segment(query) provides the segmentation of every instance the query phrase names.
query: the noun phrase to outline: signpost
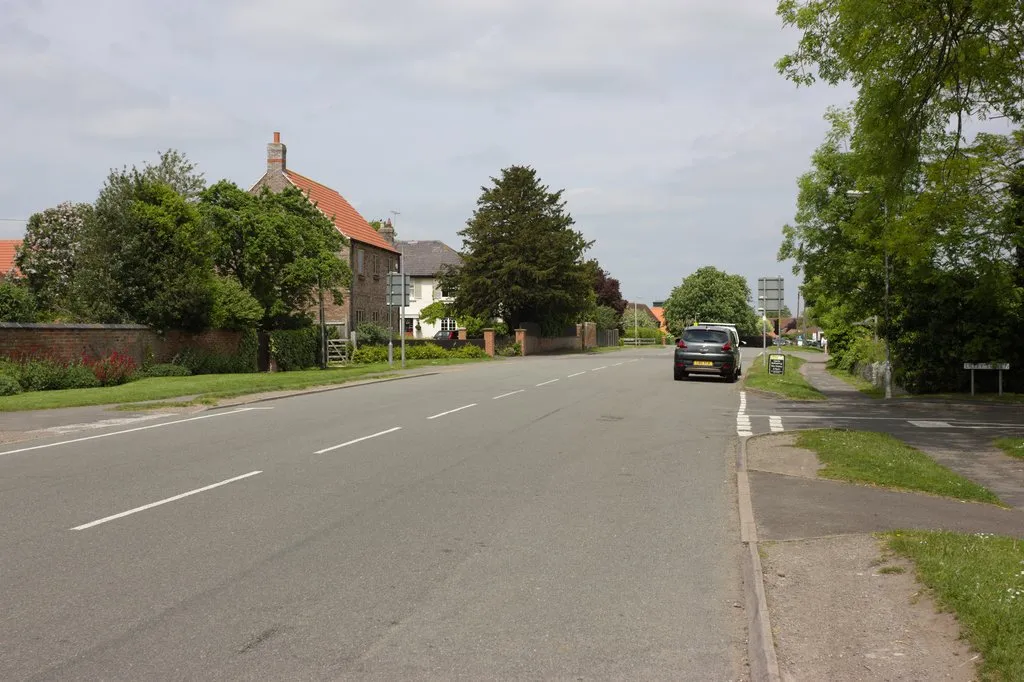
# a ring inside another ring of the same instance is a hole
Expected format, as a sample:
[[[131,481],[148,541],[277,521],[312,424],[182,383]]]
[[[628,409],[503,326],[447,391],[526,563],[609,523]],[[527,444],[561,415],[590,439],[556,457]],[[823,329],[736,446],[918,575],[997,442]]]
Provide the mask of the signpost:
[[[410,277],[401,273],[392,271],[387,274],[388,282],[387,304],[389,308],[389,318],[391,307],[400,307],[401,314],[399,325],[402,341],[401,352],[402,364],[404,368],[405,359],[404,346],[405,330],[404,307],[408,305],[412,287]],[[388,351],[388,359],[389,365],[393,366],[393,335],[389,328]],[[405,285],[403,288],[403,280]]]
[[[991,370],[998,371],[998,392],[1001,397],[1003,394],[1003,389],[1002,374],[1004,370],[1010,370],[1010,363],[1000,363],[989,362],[985,363],[964,363],[963,369],[971,371],[971,395],[975,396],[975,370]]]
[[[771,375],[784,375],[785,371],[786,357],[783,353],[774,353],[768,356],[768,373]]]
[[[769,311],[774,312],[779,324],[779,330],[781,334],[781,311],[784,306],[784,281],[782,276],[776,277],[762,277],[758,279],[758,289],[759,293],[758,306],[762,310],[763,358],[767,353],[767,332],[765,325],[768,319]]]

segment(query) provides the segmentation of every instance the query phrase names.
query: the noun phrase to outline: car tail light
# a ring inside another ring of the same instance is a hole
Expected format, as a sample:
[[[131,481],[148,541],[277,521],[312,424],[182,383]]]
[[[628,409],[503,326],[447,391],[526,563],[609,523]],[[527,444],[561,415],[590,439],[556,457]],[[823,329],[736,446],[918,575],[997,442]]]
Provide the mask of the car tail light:
[[[677,343],[677,347],[682,349],[686,349],[687,347],[684,340],[680,339]]]
[[[732,347],[730,342],[728,342],[722,346],[722,350],[725,351],[730,351]]]

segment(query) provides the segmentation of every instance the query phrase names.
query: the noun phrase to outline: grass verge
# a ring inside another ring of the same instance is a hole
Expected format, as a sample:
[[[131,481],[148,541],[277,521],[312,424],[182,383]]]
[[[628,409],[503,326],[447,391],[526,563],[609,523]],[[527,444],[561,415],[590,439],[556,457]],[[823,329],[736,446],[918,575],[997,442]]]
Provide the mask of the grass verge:
[[[811,385],[799,371],[805,360],[791,354],[786,360],[784,375],[770,375],[767,368],[762,363],[760,355],[745,372],[746,377],[745,382],[746,387],[779,395],[790,399],[810,401],[817,400],[825,400],[826,396]]]
[[[997,681],[1024,680],[1024,544],[1022,540],[985,534],[964,534],[948,532],[898,531],[884,535],[891,550],[912,560],[916,566],[918,580],[932,590],[940,607],[955,613],[964,636],[983,657],[978,670],[982,680]]]
[[[998,497],[985,488],[942,466],[922,452],[887,434],[833,429],[801,431],[796,440],[796,446],[814,451],[825,466],[818,472],[820,476],[831,479],[868,484],[897,489],[924,492],[962,500],[988,503],[1005,506]]]
[[[828,373],[837,378],[841,379],[861,392],[874,398],[880,398],[884,397],[884,389],[879,388],[870,382],[865,380],[859,376],[850,373],[833,367],[826,367]]]
[[[997,393],[977,393],[973,396],[968,393],[938,393],[934,394],[920,394],[897,396],[899,398],[912,398],[922,400],[932,399],[933,400],[941,400],[955,402],[1007,403],[1012,404],[1024,403],[1024,393],[1005,393],[1001,396]]]
[[[0,411],[19,411],[158,401],[189,396],[188,400],[156,404],[151,402],[145,406],[133,405],[137,408],[183,406],[202,404],[216,404],[217,400],[258,393],[293,390],[340,384],[356,380],[392,376],[393,369],[385,363],[331,369],[273,373],[203,375],[186,377],[148,378],[113,387],[30,392],[0,398]],[[405,363],[408,369],[471,363],[485,359],[461,359],[409,360]]]
[[[995,441],[996,446],[1003,450],[1007,454],[1013,457],[1024,459],[1024,438],[1000,438]]]

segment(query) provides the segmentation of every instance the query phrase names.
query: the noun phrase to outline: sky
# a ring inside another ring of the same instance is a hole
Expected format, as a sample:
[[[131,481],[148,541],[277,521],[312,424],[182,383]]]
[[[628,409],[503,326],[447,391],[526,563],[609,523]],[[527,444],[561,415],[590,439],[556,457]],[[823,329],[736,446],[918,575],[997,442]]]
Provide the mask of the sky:
[[[746,277],[755,296],[758,276],[784,276],[787,302],[795,310],[797,286],[789,263],[776,262],[782,227],[795,212],[796,182],[827,130],[823,115],[829,105],[846,105],[856,94],[849,87],[798,88],[775,72],[774,61],[794,47],[799,36],[775,17],[775,0],[239,0],[0,0],[0,133],[7,161],[0,165],[0,238],[20,238],[26,217],[62,201],[93,201],[110,169],[156,161],[158,151],[175,147],[197,163],[210,183],[225,177],[247,188],[265,172],[266,145],[277,130],[288,148],[288,167],[340,191],[368,220],[391,216],[401,239],[439,239],[456,248],[482,187],[512,163],[533,166],[550,189],[561,189],[578,230],[595,242],[589,253],[620,283],[624,297],[648,303],[666,298],[688,273],[708,264]]]

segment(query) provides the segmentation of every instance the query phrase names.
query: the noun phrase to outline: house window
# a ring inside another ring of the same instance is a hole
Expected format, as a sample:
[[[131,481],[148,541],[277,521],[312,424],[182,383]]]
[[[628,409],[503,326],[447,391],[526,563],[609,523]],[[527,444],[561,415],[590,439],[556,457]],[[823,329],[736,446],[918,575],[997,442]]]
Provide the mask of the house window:
[[[364,249],[357,249],[357,274],[363,275],[365,271],[364,269],[365,263],[365,253]]]
[[[424,283],[421,281],[416,281],[414,284],[413,298],[417,300],[422,299],[423,295]]]
[[[358,324],[365,321],[366,318],[365,311],[361,309],[357,309],[355,312],[355,320],[356,324]]]
[[[379,311],[375,310],[371,312],[371,318],[372,322],[376,323],[379,322]]]
[[[440,323],[441,323],[441,331],[457,331],[457,326],[455,318],[443,318]]]
[[[404,330],[407,335],[413,333],[413,329],[415,321],[415,318],[404,318]]]
[[[380,271],[380,258],[378,254],[374,254],[373,259],[373,271],[374,275],[379,275]]]

